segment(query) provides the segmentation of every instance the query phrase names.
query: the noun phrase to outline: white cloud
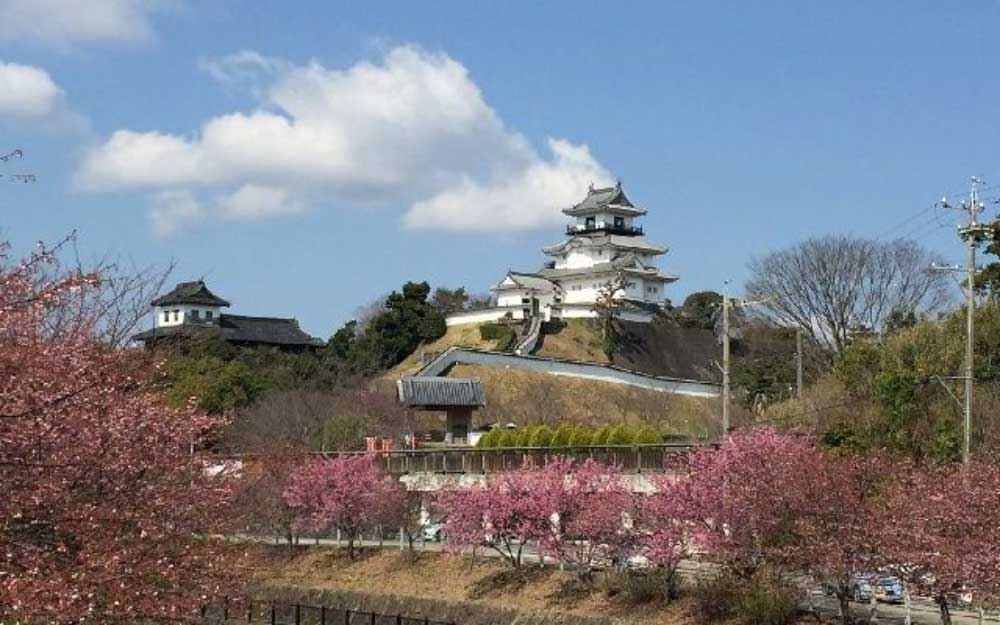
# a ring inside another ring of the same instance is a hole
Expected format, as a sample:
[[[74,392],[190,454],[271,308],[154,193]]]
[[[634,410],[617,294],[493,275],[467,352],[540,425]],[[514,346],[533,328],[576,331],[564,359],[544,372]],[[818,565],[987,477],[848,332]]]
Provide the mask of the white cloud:
[[[590,184],[604,184],[611,181],[609,174],[594,160],[586,146],[577,146],[562,140],[549,139],[549,148],[553,156],[552,160],[539,160],[513,176],[484,184],[468,179],[427,199],[416,202],[404,217],[406,225],[413,228],[425,229],[493,231],[499,228],[513,230],[526,230],[559,224],[565,220],[559,209],[570,206],[581,200],[583,192]]]
[[[153,227],[154,234],[158,237],[166,237],[174,234],[188,224],[196,222],[203,218],[203,209],[190,190],[174,189],[161,191],[154,195],[151,202],[150,217]]]
[[[150,23],[150,14],[174,4],[168,0],[0,0],[0,42],[8,44],[34,44],[60,49],[66,49],[83,44],[107,43],[128,44],[146,43],[154,39],[154,32]]]
[[[253,50],[243,50],[234,54],[215,59],[203,59],[199,61],[199,67],[217,81],[223,83],[254,82],[261,78],[275,75],[280,72],[289,70],[292,66],[286,60],[265,56]]]
[[[582,197],[588,184],[611,179],[585,147],[550,139],[551,155],[541,156],[521,134],[509,129],[487,102],[464,66],[449,57],[406,46],[392,49],[377,63],[360,62],[346,69],[329,69],[316,62],[299,67],[249,51],[200,65],[221,82],[265,80],[257,109],[211,117],[191,136],[120,129],[84,156],[76,179],[80,187],[93,191],[188,189],[233,193],[228,200],[216,200],[216,217],[263,218],[303,211],[311,198],[322,194],[332,205],[403,205],[408,211],[405,221],[409,226],[454,229],[528,229],[557,222],[560,208]],[[500,218],[484,223],[489,214]]]
[[[219,199],[218,203],[222,216],[236,220],[253,221],[261,220],[276,216],[280,216],[298,213],[304,210],[303,204],[291,199],[288,189],[251,184],[246,184],[233,193]]]
[[[0,62],[0,119],[10,117],[19,119],[34,118],[42,118],[55,114],[62,106],[64,95],[62,90],[44,69],[13,63]]]

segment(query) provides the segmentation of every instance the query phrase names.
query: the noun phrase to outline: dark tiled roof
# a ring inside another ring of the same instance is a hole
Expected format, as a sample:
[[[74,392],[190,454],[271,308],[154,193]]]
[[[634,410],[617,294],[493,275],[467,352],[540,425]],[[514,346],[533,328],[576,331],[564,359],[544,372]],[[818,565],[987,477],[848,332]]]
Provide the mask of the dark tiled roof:
[[[163,306],[189,304],[211,306],[228,307],[230,303],[212,293],[202,280],[178,283],[173,290],[151,301],[151,306]]]
[[[614,187],[596,188],[591,187],[586,198],[581,202],[569,208],[563,209],[564,215],[577,216],[598,212],[606,209],[610,206],[616,207],[612,211],[629,215],[642,215],[646,213],[644,209],[634,206],[624,193],[619,182]]]
[[[515,288],[513,287],[501,287],[500,285],[508,278],[515,282],[518,288],[524,288],[539,291],[546,292],[554,290],[557,287],[551,281],[537,274],[515,272],[511,271],[500,284],[493,288],[498,291],[502,288]]]
[[[309,335],[301,330],[296,319],[244,316],[223,314],[219,316],[218,324],[204,323],[187,323],[177,326],[159,327],[134,335],[133,340],[146,342],[152,339],[162,338],[186,332],[219,332],[224,340],[234,343],[280,346],[322,346],[323,341]]]
[[[577,235],[559,244],[543,248],[543,252],[549,255],[561,253],[572,243],[582,244],[586,247],[608,246],[612,248],[638,250],[654,254],[663,254],[667,251],[665,247],[650,242],[640,236],[625,236],[601,232],[591,234]]]
[[[485,405],[485,396],[479,378],[456,378],[412,376],[400,378],[397,384],[398,396],[401,403],[410,406],[440,407],[447,406],[469,406],[476,407]]]
[[[307,334],[300,329],[297,320],[285,318],[259,317],[225,314],[220,316],[220,325],[224,337],[235,342],[245,342],[264,343],[278,345],[322,345],[323,341]]]

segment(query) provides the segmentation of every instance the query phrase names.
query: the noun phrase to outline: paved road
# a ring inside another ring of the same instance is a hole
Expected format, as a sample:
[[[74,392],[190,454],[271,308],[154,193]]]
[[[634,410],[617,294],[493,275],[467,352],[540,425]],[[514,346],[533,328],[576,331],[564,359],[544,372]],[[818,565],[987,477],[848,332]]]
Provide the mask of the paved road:
[[[941,625],[939,607],[929,598],[914,597],[909,608],[910,622],[920,625]],[[821,590],[812,590],[808,594],[804,603],[805,609],[817,612],[826,617],[836,616],[839,612],[836,598],[826,596]],[[874,606],[878,622],[887,625],[905,625],[907,621],[907,607],[900,605],[879,603]],[[953,625],[1000,625],[1000,614],[993,612],[984,614],[981,620],[978,612],[967,610],[952,610]],[[715,565],[694,560],[686,560],[679,565],[678,572],[682,576],[691,580],[713,574]],[[314,545],[327,546],[344,545],[343,541],[329,538],[301,538],[298,544],[302,546]],[[398,540],[384,541],[380,544],[376,539],[356,541],[356,546],[389,548],[396,549],[403,548]],[[852,615],[865,618],[871,614],[872,606],[866,603],[852,603]],[[445,547],[440,543],[419,541],[415,546],[418,551],[441,552]],[[522,559],[527,563],[539,564],[540,556],[526,549]],[[239,540],[255,540],[261,542],[276,542],[278,540],[264,537],[238,536]],[[476,554],[486,557],[500,557],[495,551],[481,550]]]

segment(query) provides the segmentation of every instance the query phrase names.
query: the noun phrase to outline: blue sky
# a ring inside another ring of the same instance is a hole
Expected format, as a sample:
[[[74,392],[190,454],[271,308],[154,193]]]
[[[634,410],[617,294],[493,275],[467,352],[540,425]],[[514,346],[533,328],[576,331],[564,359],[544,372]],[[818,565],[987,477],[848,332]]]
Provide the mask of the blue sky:
[[[952,261],[963,256],[953,229],[958,215],[924,210],[944,192],[963,192],[971,174],[1000,185],[997,61],[1000,2],[879,2],[391,2],[367,3],[159,0],[0,0],[0,148],[23,148],[25,159],[0,165],[0,174],[33,171],[37,184],[0,184],[0,231],[22,251],[38,240],[54,241],[76,228],[84,255],[120,254],[143,264],[177,259],[176,279],[206,277],[213,289],[234,303],[233,312],[295,316],[313,334],[326,337],[360,305],[412,278],[483,292],[509,268],[535,269],[543,260],[539,247],[560,241],[560,208],[583,195],[588,183],[621,178],[631,199],[648,208],[647,237],[671,248],[661,267],[682,277],[667,293],[677,303],[689,292],[743,283],[749,258],[813,235],[841,232],[887,237],[910,235]]]

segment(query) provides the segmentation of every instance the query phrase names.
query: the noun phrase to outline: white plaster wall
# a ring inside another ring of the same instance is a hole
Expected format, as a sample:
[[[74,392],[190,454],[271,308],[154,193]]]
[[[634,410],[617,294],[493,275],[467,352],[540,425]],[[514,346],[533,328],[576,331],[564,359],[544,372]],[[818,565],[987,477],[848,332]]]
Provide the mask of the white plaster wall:
[[[217,321],[220,313],[220,307],[179,305],[177,306],[160,306],[154,307],[154,327],[168,327],[181,325],[186,321],[194,321],[192,312],[198,311],[198,317],[197,322],[206,322],[206,312],[210,311],[212,314],[212,322]],[[164,318],[164,313],[168,313],[167,318]]]
[[[565,291],[563,297],[563,301],[567,303],[592,303],[596,301],[601,281],[595,278],[581,280],[563,281],[562,285]]]
[[[512,306],[521,306],[523,297],[529,297],[526,291],[522,290],[516,290],[506,291],[498,291],[497,306],[499,307]]]
[[[447,316],[445,321],[447,326],[461,325],[466,324],[478,324],[492,322],[499,320],[509,311],[520,315],[519,311],[515,311],[505,308],[490,308],[488,309],[457,313]]]

